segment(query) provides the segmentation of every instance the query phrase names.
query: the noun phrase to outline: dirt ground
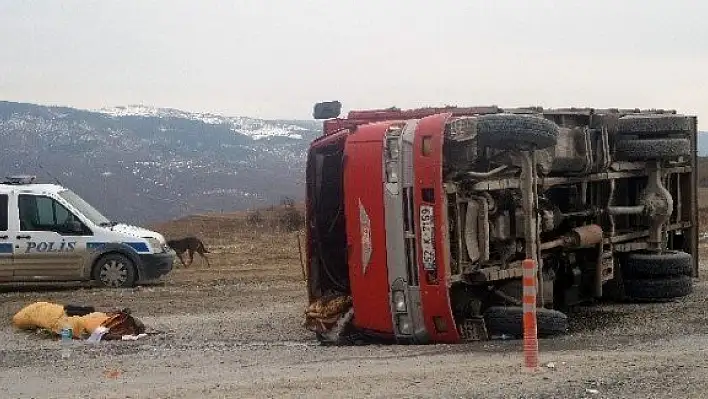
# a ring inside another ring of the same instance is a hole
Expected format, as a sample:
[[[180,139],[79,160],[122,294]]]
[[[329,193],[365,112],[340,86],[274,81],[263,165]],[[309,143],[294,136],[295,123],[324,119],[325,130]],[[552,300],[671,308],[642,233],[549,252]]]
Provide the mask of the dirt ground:
[[[564,337],[540,341],[542,369],[534,374],[522,369],[521,341],[490,341],[462,345],[319,347],[311,334],[300,326],[305,299],[297,247],[294,236],[215,228],[194,221],[212,249],[210,270],[197,259],[192,269],[174,271],[163,283],[134,289],[115,290],[74,287],[0,287],[0,385],[3,398],[148,398],[353,397],[581,398],[705,398],[708,390],[708,312],[708,262],[702,265],[703,276],[696,281],[695,292],[682,300],[660,304],[615,304],[580,308],[571,314],[571,333]],[[58,342],[35,333],[14,331],[9,318],[24,305],[40,300],[108,307],[129,307],[155,334],[134,342],[75,343],[68,361],[60,357]],[[176,235],[187,228],[164,225],[160,228]]]

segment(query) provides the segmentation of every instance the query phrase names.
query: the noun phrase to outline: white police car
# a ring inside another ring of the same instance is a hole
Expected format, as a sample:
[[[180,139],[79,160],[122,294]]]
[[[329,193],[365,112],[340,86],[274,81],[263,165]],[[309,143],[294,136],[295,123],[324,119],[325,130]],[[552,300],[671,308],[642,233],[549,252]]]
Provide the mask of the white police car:
[[[159,233],[138,227],[112,222],[71,190],[55,184],[35,184],[33,176],[17,176],[0,183],[0,282],[63,281],[93,280],[107,287],[130,287],[139,282],[154,280],[171,272],[176,254],[166,244],[165,238]]]

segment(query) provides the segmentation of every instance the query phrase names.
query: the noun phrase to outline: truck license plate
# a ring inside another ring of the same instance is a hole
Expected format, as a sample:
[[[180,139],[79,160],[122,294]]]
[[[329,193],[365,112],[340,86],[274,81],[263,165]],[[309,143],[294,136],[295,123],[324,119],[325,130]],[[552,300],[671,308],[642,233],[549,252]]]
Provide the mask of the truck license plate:
[[[435,262],[434,235],[433,233],[434,229],[433,207],[428,205],[421,205],[420,210],[421,245],[423,265],[425,270],[435,270],[436,267]]]

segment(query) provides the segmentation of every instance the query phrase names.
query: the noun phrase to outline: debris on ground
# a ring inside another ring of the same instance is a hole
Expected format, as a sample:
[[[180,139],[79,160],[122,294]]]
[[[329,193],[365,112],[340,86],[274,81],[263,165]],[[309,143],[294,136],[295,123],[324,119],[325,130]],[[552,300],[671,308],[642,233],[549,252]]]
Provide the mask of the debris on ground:
[[[147,335],[146,333],[143,333],[135,335],[133,334],[123,335],[121,339],[124,341],[133,341],[146,337]]]
[[[119,370],[110,369],[112,370],[106,370],[104,373],[104,374],[107,378],[114,379],[115,379],[121,376],[121,371]]]
[[[100,312],[89,306],[64,305],[41,301],[25,306],[12,317],[12,322],[15,327],[22,330],[43,330],[51,332],[55,336],[59,336],[64,329],[71,329],[72,339],[88,339],[92,342],[103,340],[121,340],[125,336],[133,336],[138,337],[145,332],[145,327],[141,321],[131,316],[130,309],[115,310],[104,312]]]
[[[318,299],[309,305],[305,312],[305,319],[303,326],[309,330],[318,333],[325,333],[329,331],[337,325],[337,321],[352,308],[352,296],[344,295],[332,296],[324,296]]]

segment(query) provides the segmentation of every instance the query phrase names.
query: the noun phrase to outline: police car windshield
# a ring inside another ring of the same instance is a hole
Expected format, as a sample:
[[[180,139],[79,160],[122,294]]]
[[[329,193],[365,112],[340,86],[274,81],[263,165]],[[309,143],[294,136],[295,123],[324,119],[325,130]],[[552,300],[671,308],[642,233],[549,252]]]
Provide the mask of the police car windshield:
[[[93,223],[100,226],[110,225],[113,223],[92,206],[72,191],[67,189],[59,192],[59,195],[78,210],[88,219]]]

